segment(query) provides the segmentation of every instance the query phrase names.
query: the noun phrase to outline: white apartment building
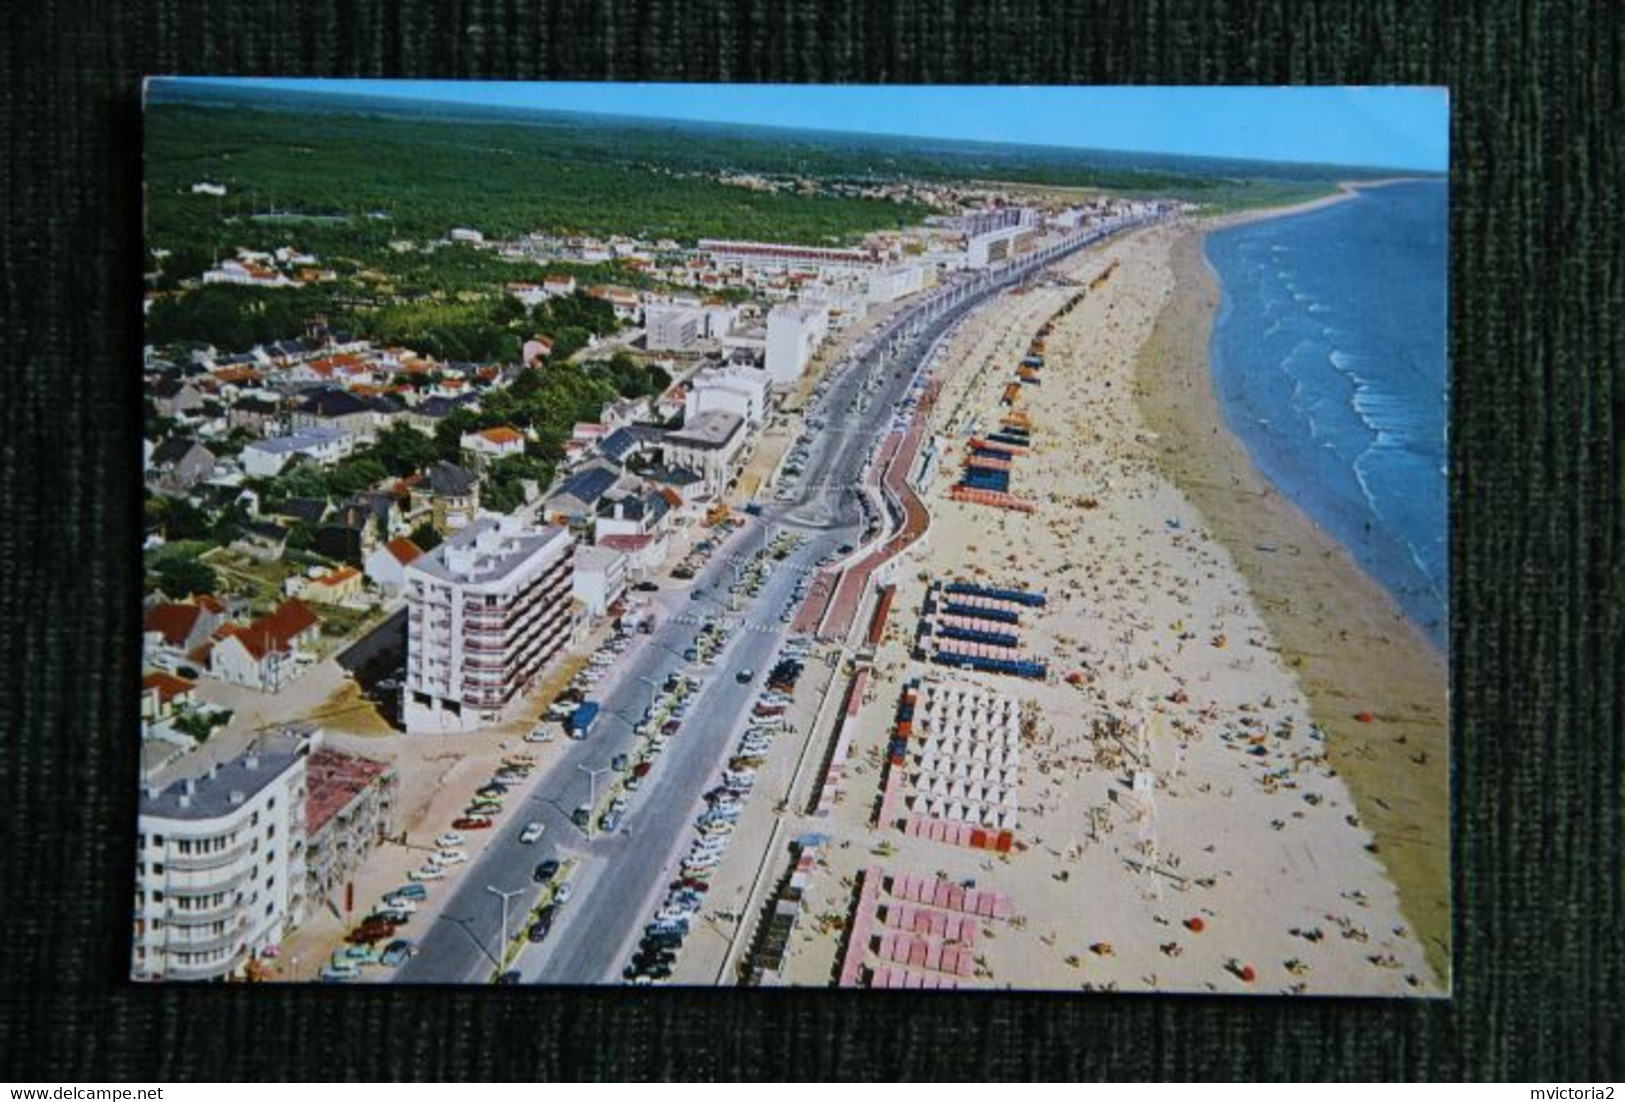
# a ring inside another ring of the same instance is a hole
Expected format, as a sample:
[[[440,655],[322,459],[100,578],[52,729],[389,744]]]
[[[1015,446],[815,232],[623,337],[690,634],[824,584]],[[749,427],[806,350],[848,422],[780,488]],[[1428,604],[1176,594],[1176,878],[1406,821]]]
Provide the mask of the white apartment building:
[[[672,302],[651,302],[645,304],[644,317],[647,349],[651,351],[685,351],[705,335],[707,324],[705,309],[697,303],[676,301]]]
[[[297,736],[280,736],[198,776],[143,790],[139,808],[137,873],[131,975],[141,981],[218,981],[239,972],[267,948],[275,946],[302,920],[305,902],[305,832],[306,759],[313,742]]]
[[[407,566],[408,636],[404,718],[408,733],[459,733],[502,720],[504,711],[566,645],[573,629],[572,575],[575,544],[567,529],[556,527],[527,528],[515,516],[482,515],[434,550]]]
[[[826,309],[816,306],[787,304],[774,307],[767,317],[766,366],[771,382],[778,385],[788,385],[798,381],[828,329],[829,314]]]
[[[695,373],[688,381],[688,390],[685,399],[685,422],[692,422],[702,413],[717,409],[743,417],[751,426],[760,426],[766,418],[770,381],[767,373],[757,368],[733,365],[722,367],[706,367]]]
[[[1020,252],[1035,232],[1032,227],[1018,223],[973,236],[967,240],[967,265],[974,269],[982,269],[1011,259]]]
[[[864,270],[879,263],[879,258],[874,251],[867,249],[833,248],[772,243],[703,239],[698,242],[698,250],[708,254],[713,264],[719,267],[736,267],[748,270],[834,272]]]

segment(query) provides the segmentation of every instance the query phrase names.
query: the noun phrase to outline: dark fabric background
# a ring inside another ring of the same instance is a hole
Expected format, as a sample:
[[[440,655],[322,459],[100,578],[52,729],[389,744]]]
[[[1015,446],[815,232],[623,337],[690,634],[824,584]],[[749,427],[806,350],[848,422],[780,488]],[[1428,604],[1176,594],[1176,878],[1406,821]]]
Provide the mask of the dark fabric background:
[[[1622,480],[1621,50],[1625,21],[1610,3],[1264,2],[1117,3],[610,0],[528,6],[512,0],[260,0],[249,2],[19,0],[5,6],[0,127],[0,312],[5,328],[0,424],[0,613],[0,732],[0,1079],[741,1077],[1512,1078],[1575,1083],[1622,1077],[1621,691],[1625,683],[1625,484]],[[139,326],[139,79],[145,72],[530,78],[1037,83],[1429,83],[1453,87],[1454,639],[1456,998],[1436,1003],[1101,997],[725,992],[156,989],[125,985],[136,757]]]

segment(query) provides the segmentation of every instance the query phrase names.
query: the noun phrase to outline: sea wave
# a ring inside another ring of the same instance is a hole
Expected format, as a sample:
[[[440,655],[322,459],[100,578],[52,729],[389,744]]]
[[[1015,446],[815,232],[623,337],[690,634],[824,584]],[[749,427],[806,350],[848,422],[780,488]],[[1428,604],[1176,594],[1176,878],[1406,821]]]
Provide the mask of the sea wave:
[[[1266,475],[1342,541],[1369,572],[1391,590],[1413,618],[1443,646],[1448,604],[1445,319],[1445,203],[1442,183],[1381,188],[1314,213],[1239,226],[1209,236],[1208,256],[1222,283],[1224,301],[1212,335],[1215,379],[1228,418]]]

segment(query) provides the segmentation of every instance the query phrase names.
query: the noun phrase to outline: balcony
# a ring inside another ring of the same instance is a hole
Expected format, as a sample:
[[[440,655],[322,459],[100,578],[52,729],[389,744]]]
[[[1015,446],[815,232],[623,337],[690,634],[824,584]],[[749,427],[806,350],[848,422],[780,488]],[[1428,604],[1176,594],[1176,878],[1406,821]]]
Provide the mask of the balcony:
[[[246,956],[246,950],[239,950],[218,961],[205,964],[182,965],[177,963],[163,965],[161,969],[161,978],[182,981],[202,981],[220,979],[230,974],[241,964]]]
[[[166,876],[163,888],[168,894],[192,898],[234,891],[250,878],[250,870],[240,868],[224,876],[217,878],[198,878],[191,874],[183,874],[179,876]]]
[[[248,853],[249,846],[246,841],[222,850],[209,853],[180,854],[172,848],[167,852],[164,860],[167,869],[174,871],[209,871],[225,867],[238,861]]]
[[[229,919],[238,914],[240,906],[239,901],[234,898],[219,904],[204,908],[181,910],[174,907],[166,907],[163,911],[163,917],[166,925],[185,927],[204,925],[225,919]]]

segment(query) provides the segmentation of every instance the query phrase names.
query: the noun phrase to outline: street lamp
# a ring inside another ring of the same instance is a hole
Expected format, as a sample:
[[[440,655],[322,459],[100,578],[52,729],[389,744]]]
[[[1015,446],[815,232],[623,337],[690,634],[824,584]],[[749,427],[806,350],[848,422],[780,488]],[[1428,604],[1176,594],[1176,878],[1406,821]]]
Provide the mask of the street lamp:
[[[487,890],[501,898],[501,913],[499,935],[497,940],[498,952],[492,956],[499,970],[504,966],[508,936],[508,906],[510,898],[522,894],[523,889],[516,889],[505,891],[487,884]]]
[[[610,766],[605,766],[594,768],[581,763],[576,767],[589,775],[589,804],[590,808],[586,830],[586,835],[589,840],[595,838],[596,808],[597,803],[596,788],[598,775],[612,771]]]

